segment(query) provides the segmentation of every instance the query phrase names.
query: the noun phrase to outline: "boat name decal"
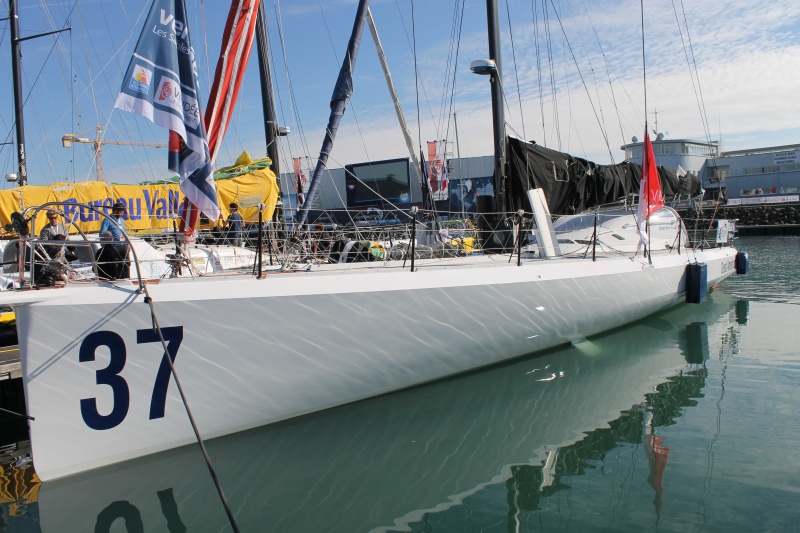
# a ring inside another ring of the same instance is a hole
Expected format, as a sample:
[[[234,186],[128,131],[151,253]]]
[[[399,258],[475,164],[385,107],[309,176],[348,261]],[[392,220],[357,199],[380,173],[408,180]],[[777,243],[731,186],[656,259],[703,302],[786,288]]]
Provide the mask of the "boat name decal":
[[[735,266],[735,261],[734,259],[730,259],[721,263],[721,273],[723,274],[734,270]]]
[[[124,368],[127,357],[127,349],[124,341],[118,333],[111,331],[96,331],[86,336],[81,344],[79,351],[79,362],[87,362],[94,361],[97,348],[106,347],[110,354],[109,364],[104,368],[96,370],[96,384],[111,386],[113,397],[113,406],[109,414],[103,415],[98,412],[96,397],[80,399],[80,408],[82,417],[87,426],[95,430],[109,430],[121,424],[127,415],[130,404],[130,392],[127,382],[120,374]],[[183,326],[171,326],[159,330],[147,329],[137,330],[137,344],[160,343],[163,336],[170,359],[174,363],[178,350],[183,339]],[[171,371],[169,362],[164,355],[159,366],[154,383],[150,406],[149,419],[164,418],[166,400]]]

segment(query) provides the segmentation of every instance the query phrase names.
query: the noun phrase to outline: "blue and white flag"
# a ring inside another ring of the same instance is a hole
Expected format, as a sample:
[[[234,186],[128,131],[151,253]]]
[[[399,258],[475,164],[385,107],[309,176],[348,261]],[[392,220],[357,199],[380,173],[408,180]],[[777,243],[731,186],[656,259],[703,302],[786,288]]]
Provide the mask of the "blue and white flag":
[[[220,215],[203,118],[200,110],[196,62],[187,24],[188,20],[184,0],[154,0],[125,76],[115,107],[144,116],[155,124],[176,132],[182,140],[177,169],[170,164],[170,168],[179,173],[181,190],[188,200],[212,220],[217,220]]]

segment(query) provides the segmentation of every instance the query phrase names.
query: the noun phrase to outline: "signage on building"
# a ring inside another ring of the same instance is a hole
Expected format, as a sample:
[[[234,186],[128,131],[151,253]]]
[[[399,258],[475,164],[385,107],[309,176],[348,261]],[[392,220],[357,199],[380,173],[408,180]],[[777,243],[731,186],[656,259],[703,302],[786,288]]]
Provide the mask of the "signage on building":
[[[787,151],[777,152],[773,154],[774,160],[774,164],[777,165],[792,164],[797,163],[798,159],[798,151]]]

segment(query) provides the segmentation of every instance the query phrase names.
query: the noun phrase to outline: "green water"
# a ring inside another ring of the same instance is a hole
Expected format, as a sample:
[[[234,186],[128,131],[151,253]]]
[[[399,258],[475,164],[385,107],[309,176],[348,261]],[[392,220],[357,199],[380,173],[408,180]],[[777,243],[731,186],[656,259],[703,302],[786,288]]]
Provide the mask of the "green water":
[[[726,280],[703,305],[684,305],[583,343],[448,380],[209,442],[209,451],[241,531],[317,532],[394,531],[498,532],[545,531],[797,531],[800,517],[800,419],[797,415],[800,332],[800,237],[741,238],[737,245],[751,253],[751,273]],[[198,449],[192,446],[52,483],[0,507],[0,531],[230,531]],[[25,466],[6,470],[6,480],[18,479]]]

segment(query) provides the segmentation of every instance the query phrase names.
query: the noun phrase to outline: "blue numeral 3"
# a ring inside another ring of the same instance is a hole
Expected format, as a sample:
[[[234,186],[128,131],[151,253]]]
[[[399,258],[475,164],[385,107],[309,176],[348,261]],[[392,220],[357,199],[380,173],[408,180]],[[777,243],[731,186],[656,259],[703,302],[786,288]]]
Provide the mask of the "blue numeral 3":
[[[101,385],[107,385],[111,387],[113,395],[113,407],[109,415],[102,415],[97,411],[97,398],[88,398],[80,400],[80,408],[84,422],[91,428],[97,430],[105,430],[113,428],[120,424],[126,416],[129,408],[130,395],[127,383],[119,374],[122,370],[126,362],[126,347],[122,338],[116,333],[108,331],[100,331],[89,334],[81,345],[79,353],[79,362],[94,361],[97,348],[105,345],[110,351],[110,360],[107,367],[96,371],[96,384]]]

